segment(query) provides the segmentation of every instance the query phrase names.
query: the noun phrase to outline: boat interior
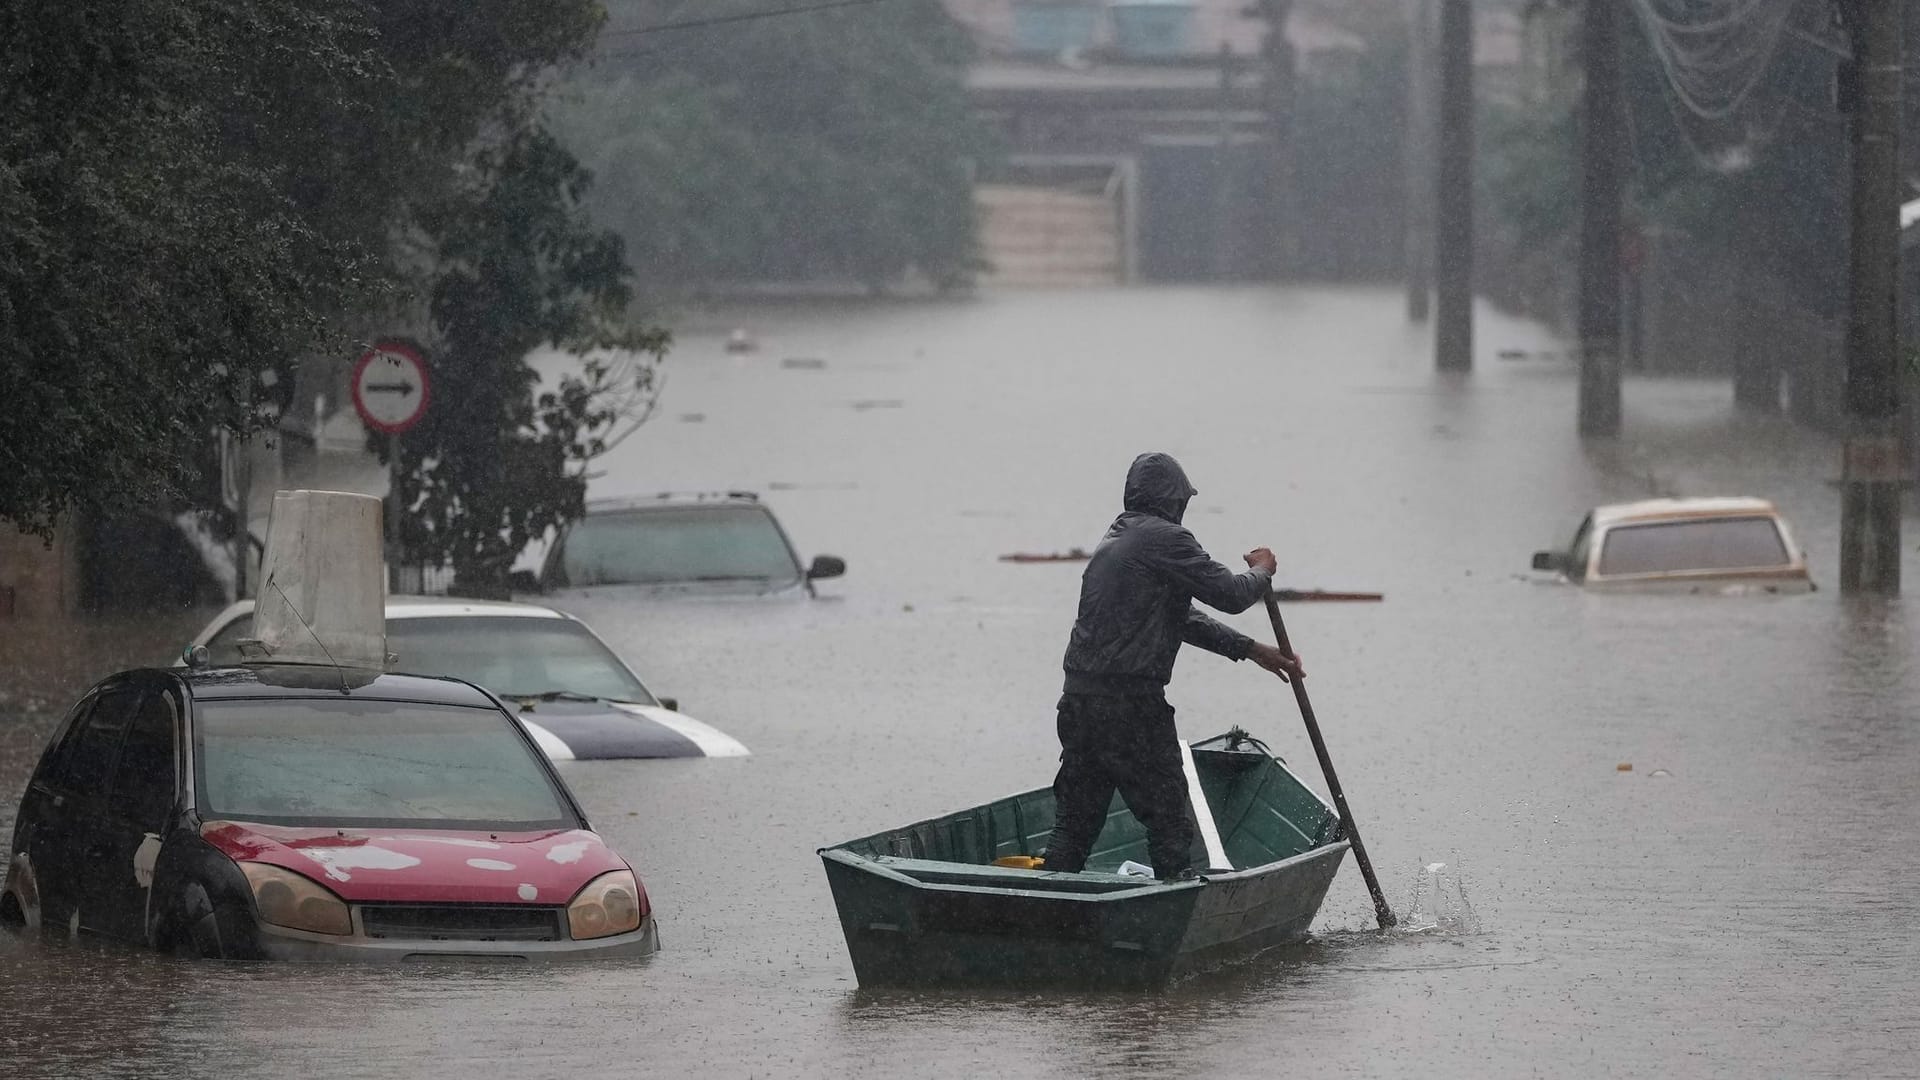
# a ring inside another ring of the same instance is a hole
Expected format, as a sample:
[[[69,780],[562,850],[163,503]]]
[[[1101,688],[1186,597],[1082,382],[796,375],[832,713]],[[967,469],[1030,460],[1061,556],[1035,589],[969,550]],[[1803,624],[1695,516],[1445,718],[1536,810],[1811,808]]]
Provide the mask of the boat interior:
[[[980,882],[984,876],[1007,886],[1094,891],[1140,886],[1142,879],[1117,873],[1124,862],[1148,863],[1145,830],[1116,794],[1084,874],[1071,875],[993,865],[997,859],[1042,855],[1055,821],[1052,789],[1042,788],[838,845],[841,849],[879,862],[920,881]],[[1335,841],[1339,822],[1334,812],[1258,742],[1237,731],[1192,745],[1195,772],[1227,859],[1235,871],[1276,863]],[[1197,866],[1209,862],[1196,842]]]

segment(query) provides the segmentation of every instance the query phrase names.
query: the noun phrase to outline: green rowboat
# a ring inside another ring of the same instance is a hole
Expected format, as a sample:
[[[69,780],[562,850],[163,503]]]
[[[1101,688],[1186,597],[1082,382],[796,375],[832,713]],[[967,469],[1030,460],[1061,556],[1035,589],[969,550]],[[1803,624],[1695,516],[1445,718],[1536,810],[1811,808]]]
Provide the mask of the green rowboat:
[[[858,980],[863,985],[1051,985],[1147,987],[1305,937],[1347,849],[1336,812],[1258,742],[1238,730],[1191,746],[1189,779],[1208,856],[1196,864],[1212,867],[1197,879],[1167,882],[1119,873],[1122,862],[1147,862],[1145,831],[1116,797],[1085,873],[1057,873],[992,865],[1002,857],[1040,854],[1054,825],[1052,790],[1040,789],[820,850]]]

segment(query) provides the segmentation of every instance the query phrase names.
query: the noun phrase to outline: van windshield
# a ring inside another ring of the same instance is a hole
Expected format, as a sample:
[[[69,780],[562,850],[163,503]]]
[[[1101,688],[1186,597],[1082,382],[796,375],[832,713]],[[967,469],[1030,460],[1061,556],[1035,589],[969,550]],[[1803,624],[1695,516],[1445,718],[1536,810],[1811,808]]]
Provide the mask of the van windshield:
[[[1665,522],[1612,528],[1606,534],[1597,570],[1600,577],[1672,572],[1761,569],[1783,567],[1792,562],[1778,530],[1770,517],[1745,517]]]
[[[204,817],[274,824],[338,826],[427,825],[444,828],[575,828],[579,822],[511,719],[496,710],[404,702],[299,698],[203,701],[195,712],[194,739],[197,806]]]
[[[562,544],[559,584],[572,588],[602,585],[742,580],[785,582],[803,577],[795,556],[770,514],[758,506],[692,506],[688,507],[590,514],[572,527]]]

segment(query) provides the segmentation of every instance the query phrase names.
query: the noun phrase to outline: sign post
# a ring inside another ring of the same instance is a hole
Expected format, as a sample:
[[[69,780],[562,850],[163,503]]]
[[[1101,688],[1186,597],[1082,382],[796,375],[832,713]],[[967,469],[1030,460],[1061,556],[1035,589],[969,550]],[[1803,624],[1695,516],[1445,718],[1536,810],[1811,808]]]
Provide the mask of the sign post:
[[[394,589],[401,554],[399,550],[400,490],[400,436],[420,421],[430,401],[430,382],[423,350],[411,342],[382,338],[359,357],[351,377],[351,394],[357,412],[367,427],[388,435],[389,490],[385,512],[385,553],[389,590]]]

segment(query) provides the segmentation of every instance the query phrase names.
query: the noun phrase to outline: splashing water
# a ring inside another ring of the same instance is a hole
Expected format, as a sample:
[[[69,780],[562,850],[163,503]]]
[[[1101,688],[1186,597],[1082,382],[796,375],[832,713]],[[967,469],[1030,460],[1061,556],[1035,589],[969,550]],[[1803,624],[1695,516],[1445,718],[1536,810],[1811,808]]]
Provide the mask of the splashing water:
[[[1468,899],[1466,875],[1456,859],[1453,864],[1442,862],[1428,863],[1415,874],[1412,897],[1402,924],[1405,931],[1413,933],[1470,934],[1480,932],[1481,925]]]

